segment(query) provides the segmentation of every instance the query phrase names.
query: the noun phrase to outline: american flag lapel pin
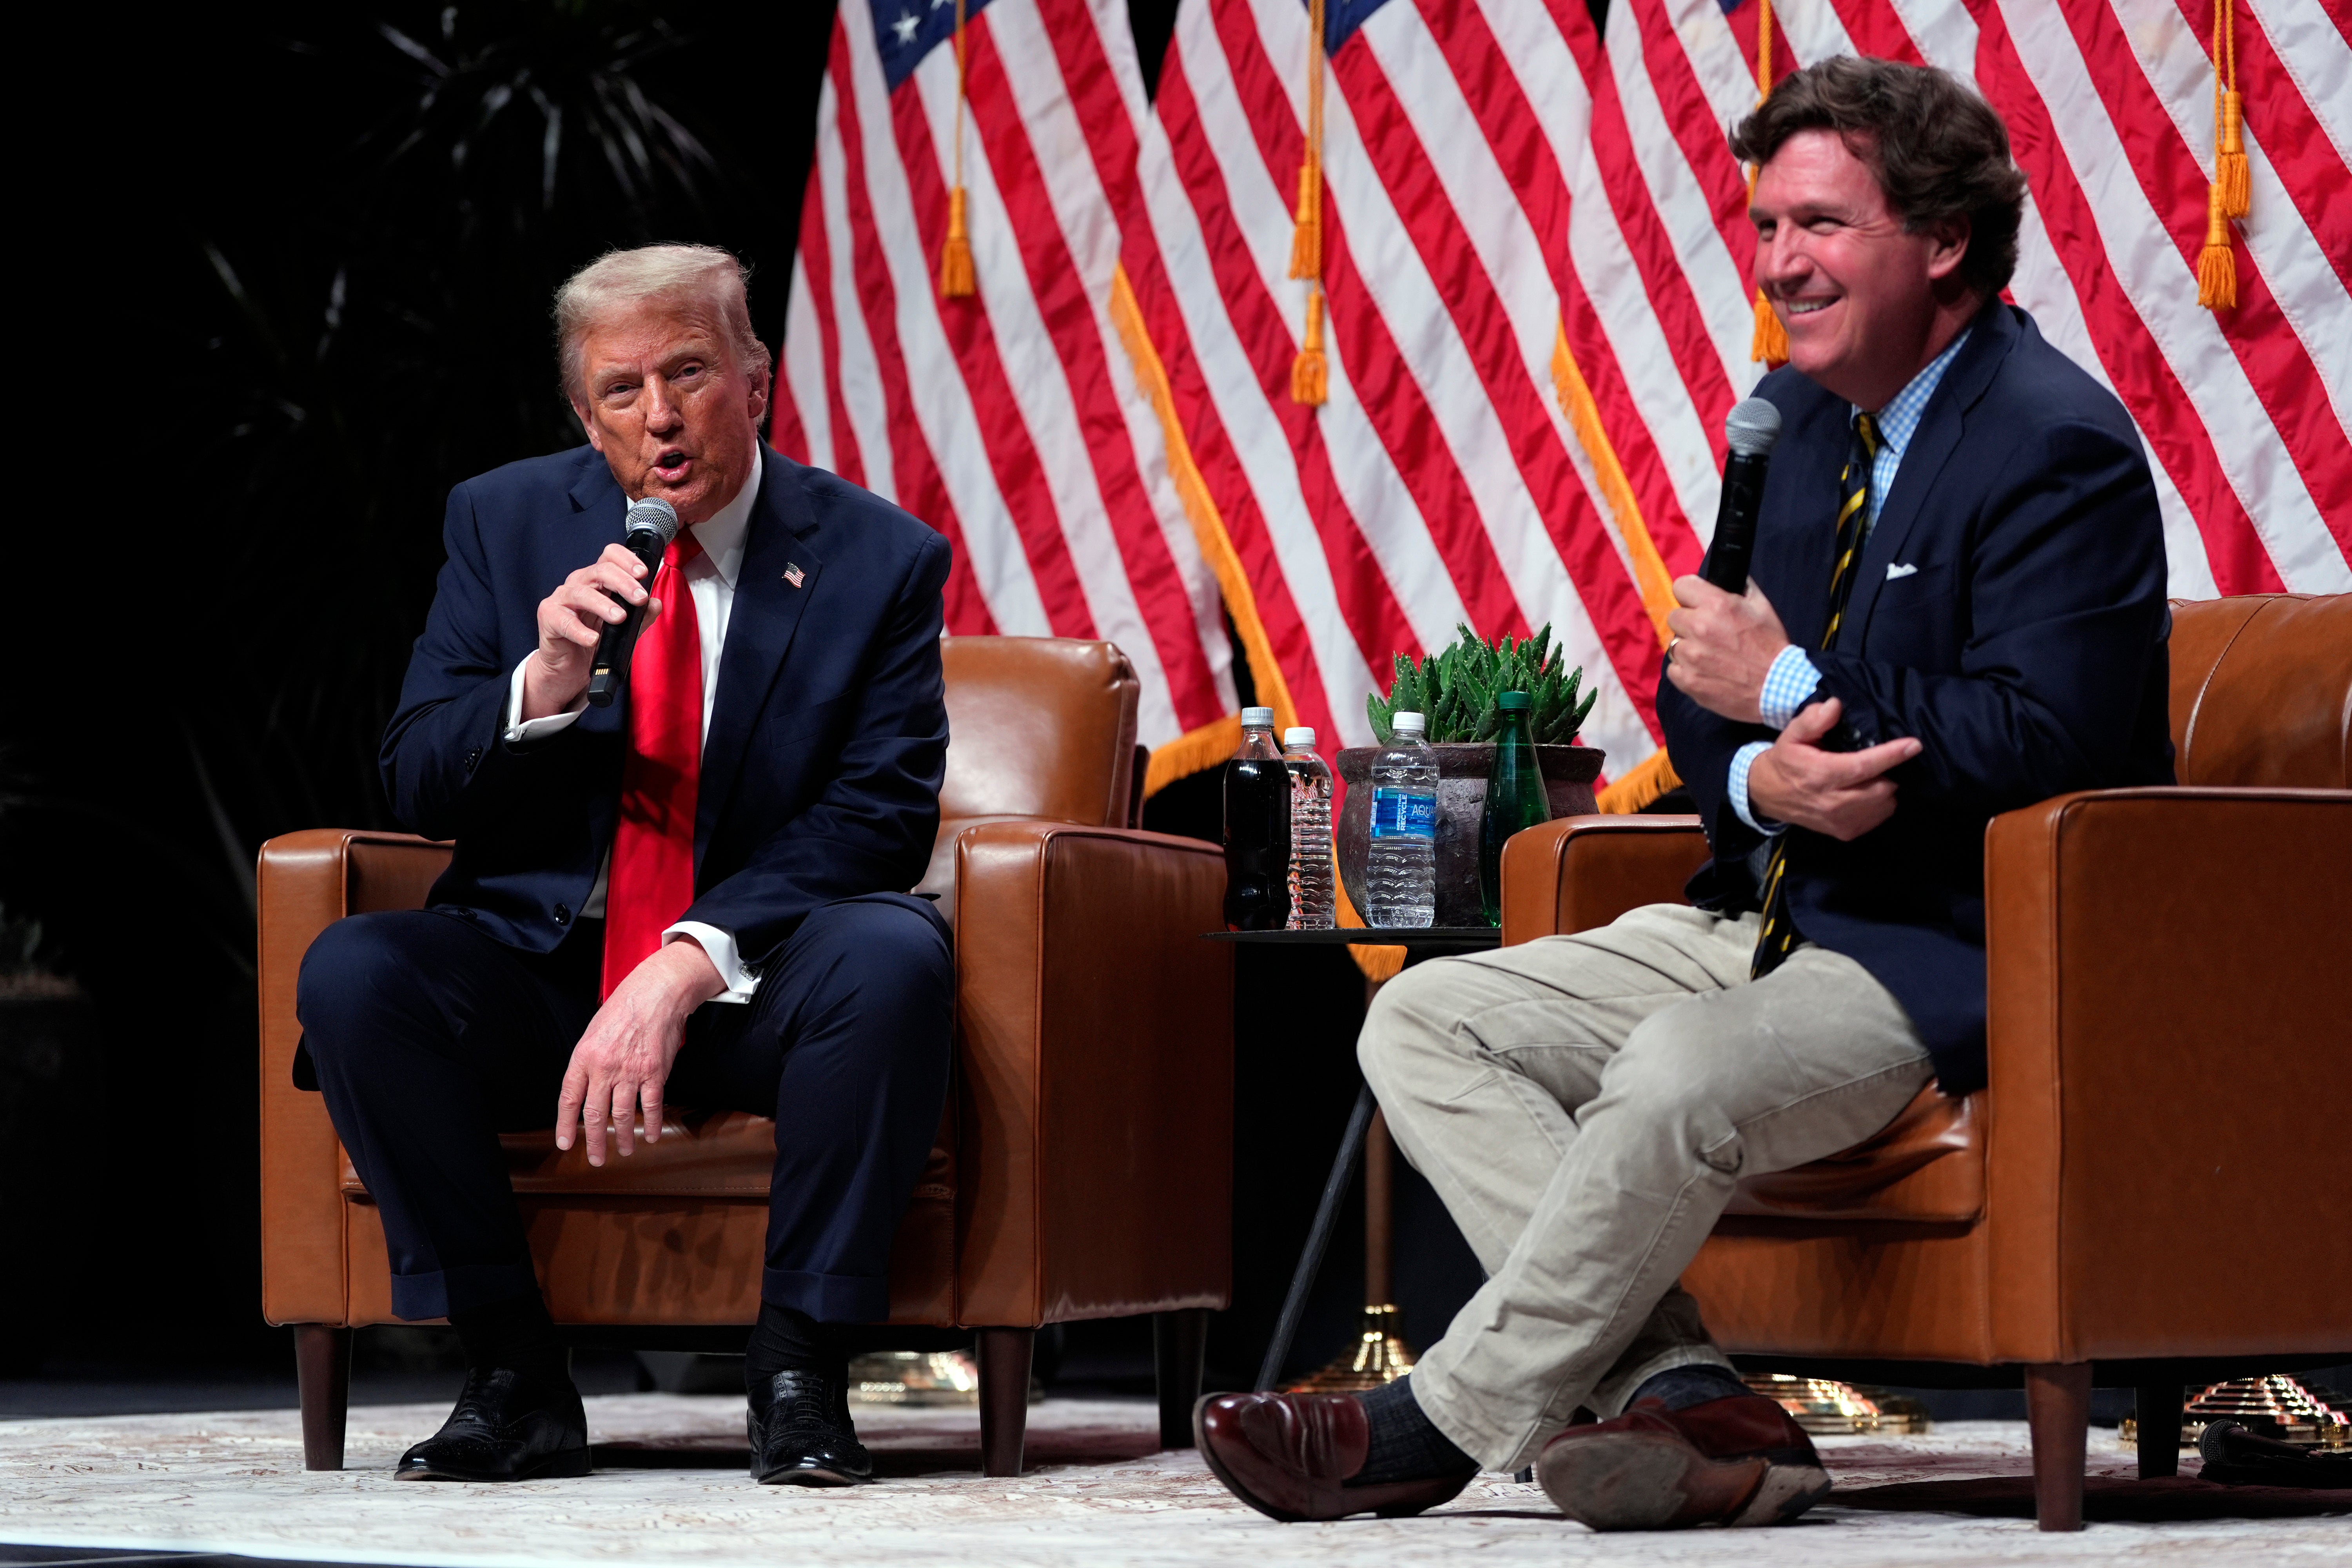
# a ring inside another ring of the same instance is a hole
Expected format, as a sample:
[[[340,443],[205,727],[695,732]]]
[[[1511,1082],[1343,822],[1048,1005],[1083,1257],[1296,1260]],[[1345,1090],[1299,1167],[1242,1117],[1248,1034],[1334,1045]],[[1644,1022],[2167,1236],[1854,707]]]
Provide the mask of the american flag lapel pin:
[[[802,587],[804,582],[804,573],[796,563],[789,563],[782,574],[782,579],[795,589]]]

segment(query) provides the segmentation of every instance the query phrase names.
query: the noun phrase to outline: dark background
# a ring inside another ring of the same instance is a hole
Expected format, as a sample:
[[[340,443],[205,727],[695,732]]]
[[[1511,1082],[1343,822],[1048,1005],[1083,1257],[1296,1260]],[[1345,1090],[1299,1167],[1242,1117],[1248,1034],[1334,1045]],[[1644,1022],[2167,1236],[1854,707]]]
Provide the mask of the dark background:
[[[753,267],[753,321],[772,347],[780,339],[831,5],[541,4],[257,6],[161,12],[108,42],[103,79],[83,79],[89,46],[64,22],[41,55],[86,90],[68,121],[81,136],[47,193],[74,237],[76,300],[31,372],[37,490],[65,513],[26,612],[11,618],[9,681],[0,709],[0,1372],[36,1406],[61,1384],[118,1381],[133,1402],[176,1378],[197,1403],[223,1398],[221,1377],[291,1381],[288,1335],[259,1320],[252,863],[264,839],[314,826],[394,827],[376,778],[375,750],[433,589],[445,493],[467,475],[581,439],[557,388],[547,306],[558,282],[606,248],[666,239],[724,245]],[[1351,1054],[1363,989],[1348,959],[1334,952],[1241,957],[1237,1299],[1212,1339],[1216,1375],[1238,1385],[1253,1373],[1355,1087]],[[1404,1173],[1399,1295],[1425,1340],[1477,1282],[1476,1268],[1426,1187]],[[1304,1370],[1343,1347],[1360,1291],[1360,1204],[1352,1205],[1294,1361]],[[1137,1383],[1149,1367],[1146,1327],[1079,1327],[1062,1347],[1070,1375]],[[1152,804],[1153,826],[1216,836],[1214,777],[1174,786]],[[1148,78],[1163,54],[1175,0],[1131,5]],[[387,1368],[442,1351],[398,1333],[375,1336]]]

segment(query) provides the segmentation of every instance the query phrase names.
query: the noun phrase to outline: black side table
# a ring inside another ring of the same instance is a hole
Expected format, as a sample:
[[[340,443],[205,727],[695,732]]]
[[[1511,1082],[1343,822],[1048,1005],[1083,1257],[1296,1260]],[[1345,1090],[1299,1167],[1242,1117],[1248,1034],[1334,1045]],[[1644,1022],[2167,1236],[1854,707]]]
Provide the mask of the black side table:
[[[1377,1107],[1370,1085],[1361,1084],[1255,1384],[1260,1391],[1274,1389],[1297,1331],[1360,1152],[1365,1150]],[[1402,946],[1408,967],[1427,958],[1496,949],[1500,945],[1500,930],[1487,927],[1457,928],[1343,928],[1327,931],[1220,931],[1204,933],[1202,939],[1274,947]],[[1368,1184],[1367,1248],[1368,1305],[1377,1305],[1387,1297],[1388,1222],[1385,1179]],[[1385,1160],[1373,1173],[1385,1176]]]

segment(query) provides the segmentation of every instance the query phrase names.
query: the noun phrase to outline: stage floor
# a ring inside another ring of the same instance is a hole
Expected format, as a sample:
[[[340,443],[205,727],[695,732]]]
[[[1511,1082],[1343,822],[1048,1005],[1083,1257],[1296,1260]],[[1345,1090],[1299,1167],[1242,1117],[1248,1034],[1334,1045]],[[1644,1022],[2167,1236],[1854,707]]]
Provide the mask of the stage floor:
[[[1774,1531],[1599,1537],[1559,1519],[1537,1489],[1483,1477],[1450,1507],[1413,1520],[1278,1526],[1232,1500],[1192,1452],[1155,1452],[1152,1407],[1141,1402],[1055,1398],[1033,1408],[1028,1475],[1006,1481],[978,1477],[975,1412],[865,1408],[859,1422],[888,1479],[846,1492],[757,1488],[746,1479],[740,1399],[636,1394],[588,1401],[600,1468],[591,1479],[493,1488],[394,1482],[388,1469],[401,1449],[438,1425],[444,1406],[385,1405],[352,1411],[347,1471],[306,1475],[291,1410],[0,1422],[0,1542],[241,1553],[256,1557],[389,1564],[674,1564],[707,1568],[899,1564],[1100,1568],[1105,1564],[1363,1564],[1365,1568],[1452,1563],[1472,1552],[1483,1568],[1738,1563],[1743,1568],[1931,1568],[1983,1563],[2211,1563],[2231,1556],[2272,1565],[2343,1563],[2352,1552],[2352,1493],[2252,1492],[2186,1480],[2141,1484],[2111,1430],[2092,1433],[2091,1528],[2080,1536],[2041,1536],[2029,1522],[2026,1436],[2021,1423],[1955,1422],[1919,1440],[1834,1439],[1822,1446],[1841,1490],[1797,1525]]]

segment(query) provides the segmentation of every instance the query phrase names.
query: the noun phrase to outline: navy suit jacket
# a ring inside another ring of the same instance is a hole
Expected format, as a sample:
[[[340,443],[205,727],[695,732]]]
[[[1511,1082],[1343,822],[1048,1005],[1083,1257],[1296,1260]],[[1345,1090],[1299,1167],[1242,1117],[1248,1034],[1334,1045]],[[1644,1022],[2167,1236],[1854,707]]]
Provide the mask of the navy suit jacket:
[[[934,531],[871,493],[769,450],[751,513],[700,765],[695,841],[695,901],[683,917],[731,931],[747,965],[763,962],[814,907],[844,897],[908,889],[923,875],[935,837],[948,732],[940,642],[950,546]],[[511,745],[502,738],[511,672],[537,646],[536,607],[566,576],[623,537],[626,500],[602,458],[587,447],[506,466],[457,485],[448,500],[445,566],[380,754],[383,783],[396,816],[418,833],[456,841],[455,857],[430,898],[515,948],[543,952],[555,947],[588,897],[614,830],[625,751],[627,695],[537,742]]]
[[[2154,487],[2137,434],[2119,401],[2042,338],[2026,312],[1993,300],[1982,311],[1927,407],[1865,545],[1836,650],[1822,653],[1840,479],[1850,442],[1850,405],[1788,368],[1759,384],[1784,418],[1763,494],[1751,574],[1822,675],[1819,696],[1838,698],[1860,745],[1915,735],[1923,753],[1895,770],[1897,806],[1888,822],[1849,843],[1790,827],[1787,873],[1794,923],[1803,937],[1857,960],[1895,995],[1927,1042],[1944,1091],[1963,1094],[1985,1082],[1984,832],[1991,816],[2070,790],[2173,782],[2168,717],[2166,559]],[[1772,731],[1711,714],[1663,679],[1657,704],[1674,764],[1698,805],[1714,854],[1690,888],[1694,900],[1718,909],[1753,908],[1759,835],[1738,819],[1726,795],[1728,764],[1738,746]]]

